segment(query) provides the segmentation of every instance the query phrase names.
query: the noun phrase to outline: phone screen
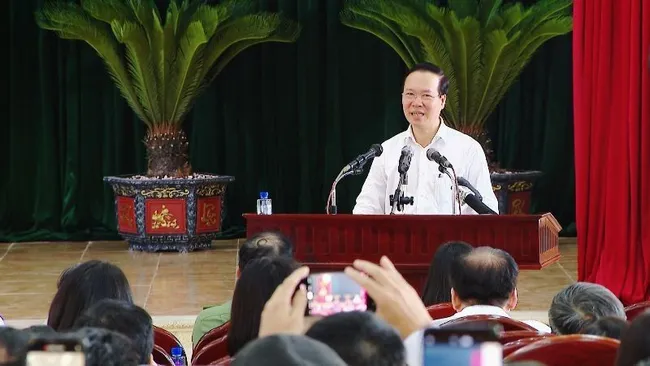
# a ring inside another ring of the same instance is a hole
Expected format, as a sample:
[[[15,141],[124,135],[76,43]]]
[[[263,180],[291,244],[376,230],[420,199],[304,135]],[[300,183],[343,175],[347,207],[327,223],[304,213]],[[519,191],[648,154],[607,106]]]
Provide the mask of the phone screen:
[[[85,355],[80,344],[75,341],[66,340],[56,341],[36,340],[31,344],[27,353],[26,362],[27,366],[45,365],[64,366],[85,366]]]
[[[314,273],[307,278],[307,283],[308,315],[315,315],[326,316],[340,312],[359,311],[374,311],[374,303],[363,288],[343,272]]]
[[[423,366],[502,366],[502,345],[496,340],[491,332],[485,331],[464,331],[441,329],[429,329],[425,331],[423,339]]]

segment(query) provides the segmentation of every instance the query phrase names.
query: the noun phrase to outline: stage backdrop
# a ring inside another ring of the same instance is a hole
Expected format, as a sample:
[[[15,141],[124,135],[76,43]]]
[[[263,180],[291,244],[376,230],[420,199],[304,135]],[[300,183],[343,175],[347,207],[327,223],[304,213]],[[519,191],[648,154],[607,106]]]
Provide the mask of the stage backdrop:
[[[578,271],[579,280],[599,283],[609,288],[627,304],[650,299],[650,195],[647,190],[650,185],[650,2],[637,0],[577,0],[574,5],[574,59],[576,174],[577,191]]]
[[[282,11],[300,21],[305,28],[296,44],[266,44],[249,49],[235,58],[200,99],[184,126],[191,139],[191,160],[195,171],[234,175],[237,179],[227,193],[226,235],[241,235],[244,224],[241,213],[254,211],[259,190],[270,191],[274,212],[324,212],[328,188],[339,170],[355,156],[408,127],[401,110],[400,95],[404,66],[394,51],[373,35],[343,26],[339,19],[341,0],[259,0],[260,8]],[[86,44],[61,39],[36,27],[33,12],[43,0],[4,0],[4,24],[9,24],[9,66],[3,79],[6,108],[0,142],[0,241],[116,239],[113,195],[101,179],[105,176],[144,172],[143,124],[134,117],[105,72],[102,62]],[[505,168],[544,170],[545,174],[534,194],[533,208],[538,212],[553,212],[570,234],[574,216],[574,193],[571,67],[571,35],[551,40],[540,50],[489,122],[497,156]],[[364,176],[345,179],[338,187],[338,201],[342,212],[350,211],[363,181]]]

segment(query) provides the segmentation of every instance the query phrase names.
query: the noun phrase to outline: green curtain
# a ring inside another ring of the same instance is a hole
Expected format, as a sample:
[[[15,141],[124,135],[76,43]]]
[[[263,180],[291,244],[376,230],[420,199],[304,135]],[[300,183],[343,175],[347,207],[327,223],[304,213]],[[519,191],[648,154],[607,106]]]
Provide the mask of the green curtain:
[[[407,128],[401,109],[400,92],[405,67],[393,50],[372,35],[343,26],[338,18],[342,0],[259,0],[260,9],[283,12],[304,24],[303,33],[295,44],[268,43],[251,48],[236,57],[197,102],[186,122],[194,171],[236,176],[236,181],[228,188],[224,236],[242,236],[245,223],[241,214],[254,211],[259,191],[269,191],[275,213],[323,213],[329,185],[343,165],[373,145]],[[10,44],[6,96],[8,115],[0,142],[3,155],[0,180],[0,241],[83,240],[116,239],[113,194],[102,180],[104,176],[142,173],[145,169],[142,123],[132,114],[107,75],[101,61],[86,44],[63,40],[36,27],[32,13],[44,0],[8,0],[5,23],[9,25]],[[496,111],[489,125],[498,159],[504,167],[545,170],[534,196],[534,209],[553,212],[565,227],[574,221],[570,35],[546,44]],[[356,176],[340,182],[338,189],[339,211],[350,212],[365,176]]]

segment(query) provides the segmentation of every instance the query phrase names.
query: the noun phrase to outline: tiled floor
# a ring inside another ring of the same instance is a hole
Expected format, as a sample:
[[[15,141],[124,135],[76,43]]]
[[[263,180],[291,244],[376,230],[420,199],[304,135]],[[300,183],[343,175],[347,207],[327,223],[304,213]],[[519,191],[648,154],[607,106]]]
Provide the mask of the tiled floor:
[[[7,319],[45,319],[58,277],[62,270],[75,263],[91,259],[100,259],[114,263],[123,269],[132,285],[136,302],[150,312],[154,317],[182,317],[195,316],[205,305],[219,303],[231,297],[235,281],[234,272],[236,258],[237,240],[216,242],[213,250],[185,254],[171,253],[152,253],[130,252],[125,242],[55,243],[0,243],[0,313]],[[577,255],[575,239],[563,239],[560,248],[562,256],[560,262],[538,271],[522,271],[519,280],[519,311],[545,311],[556,292],[577,279]]]

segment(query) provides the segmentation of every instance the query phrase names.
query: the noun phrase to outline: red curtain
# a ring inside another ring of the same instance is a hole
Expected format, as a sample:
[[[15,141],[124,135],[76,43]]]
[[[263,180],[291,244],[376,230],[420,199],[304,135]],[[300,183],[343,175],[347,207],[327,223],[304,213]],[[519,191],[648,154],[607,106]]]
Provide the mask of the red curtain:
[[[650,293],[650,0],[574,0],[573,62],[576,184],[576,218],[578,238],[578,280],[602,284],[612,291],[626,304],[649,300]]]

